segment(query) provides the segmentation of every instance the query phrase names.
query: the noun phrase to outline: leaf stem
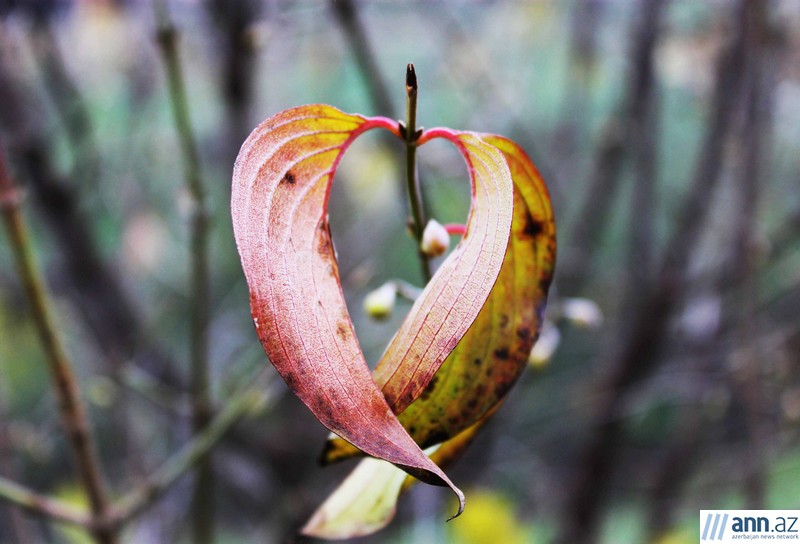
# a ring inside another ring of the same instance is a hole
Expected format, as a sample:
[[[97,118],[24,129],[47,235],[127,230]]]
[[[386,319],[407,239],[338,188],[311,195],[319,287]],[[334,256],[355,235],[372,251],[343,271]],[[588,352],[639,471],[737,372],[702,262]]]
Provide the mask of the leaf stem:
[[[48,298],[41,275],[36,264],[25,221],[20,210],[20,193],[7,171],[3,154],[0,149],[0,208],[17,264],[19,274],[32,310],[34,321],[46,355],[58,402],[62,423],[75,459],[80,481],[88,497],[92,519],[103,519],[108,512],[109,504],[104,481],[78,388],[72,365],[61,342],[50,310]],[[112,544],[118,542],[118,536],[115,530],[107,528],[98,528],[92,531],[96,542],[103,544]],[[19,499],[26,499],[25,495],[16,494]]]
[[[417,141],[421,133],[416,130],[416,119],[418,86],[414,65],[409,63],[407,67],[406,78],[406,120],[405,133],[406,155],[406,169],[407,185],[411,214],[410,226],[417,246],[417,252],[420,259],[423,278],[426,285],[432,276],[428,257],[422,252],[421,245],[422,236],[425,225],[425,215],[416,164],[416,151]]]
[[[178,34],[163,0],[154,3],[158,28],[157,37],[166,70],[171,103],[184,163],[185,181],[191,200],[190,237],[191,266],[190,271],[191,316],[190,329],[190,378],[193,433],[198,434],[208,425],[213,410],[211,394],[208,354],[209,302],[208,237],[209,222],[205,188],[201,177],[199,156],[189,116],[188,102],[182,73],[178,48]],[[191,508],[192,512],[193,541],[198,544],[210,544],[213,540],[214,529],[213,470],[210,451],[198,461]]]

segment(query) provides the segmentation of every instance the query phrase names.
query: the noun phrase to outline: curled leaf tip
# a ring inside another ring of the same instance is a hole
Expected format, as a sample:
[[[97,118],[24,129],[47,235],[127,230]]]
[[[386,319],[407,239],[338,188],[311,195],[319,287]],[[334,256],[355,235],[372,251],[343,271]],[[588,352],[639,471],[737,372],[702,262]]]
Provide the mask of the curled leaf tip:
[[[448,522],[460,516],[463,512],[465,508],[465,495],[460,490],[456,488],[455,493],[457,496],[459,503],[458,510],[454,515],[447,519],[447,523]]]

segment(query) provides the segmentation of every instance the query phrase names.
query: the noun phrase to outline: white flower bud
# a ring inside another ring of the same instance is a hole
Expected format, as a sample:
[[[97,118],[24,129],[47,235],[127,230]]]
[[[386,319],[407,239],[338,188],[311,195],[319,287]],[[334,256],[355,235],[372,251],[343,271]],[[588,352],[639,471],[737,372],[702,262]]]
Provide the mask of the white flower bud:
[[[590,329],[597,329],[603,324],[603,315],[601,309],[594,301],[584,298],[564,298],[561,303],[561,310],[563,317],[579,328]]]
[[[373,319],[386,319],[391,313],[395,305],[397,293],[397,285],[393,282],[387,282],[387,283],[367,294],[364,300],[363,305],[364,312]]]
[[[450,239],[449,235],[445,227],[435,220],[431,219],[428,222],[423,232],[421,244],[421,249],[424,254],[429,257],[436,257],[445,253],[449,247]]]
[[[547,365],[555,352],[560,342],[560,333],[557,327],[548,321],[545,321],[541,329],[540,335],[530,354],[528,360],[528,364],[535,368],[541,368]]]

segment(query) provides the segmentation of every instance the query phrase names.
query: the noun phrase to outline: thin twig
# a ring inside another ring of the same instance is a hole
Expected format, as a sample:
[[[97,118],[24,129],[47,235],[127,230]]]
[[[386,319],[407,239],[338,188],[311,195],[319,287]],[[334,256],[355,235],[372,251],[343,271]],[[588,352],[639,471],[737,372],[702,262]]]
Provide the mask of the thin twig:
[[[13,478],[20,474],[20,469],[12,442],[12,436],[8,425],[0,423],[0,477]],[[34,541],[29,524],[19,509],[11,508],[7,517],[0,518],[0,523],[8,526],[11,537],[16,544],[28,544]],[[6,421],[10,419],[7,407],[5,384],[0,384],[0,421]]]
[[[357,3],[352,0],[330,0],[330,5],[362,76],[374,113],[378,115],[393,116],[398,114],[389,92],[387,83],[380,69],[372,46],[360,18]],[[406,191],[402,178],[398,176],[396,186],[398,200],[403,203],[403,214],[409,214],[407,201],[405,197]],[[378,137],[378,143],[388,149],[393,149],[394,138],[382,130]]]
[[[356,6],[353,0],[329,0],[332,10],[343,30],[343,34],[347,41],[359,67],[362,72],[366,87],[367,87],[375,114],[389,116],[394,114],[395,110],[391,100],[387,85],[379,69],[373,50],[367,38],[366,33],[359,19]]]
[[[637,30],[638,34],[634,41],[633,60],[636,67],[631,73],[628,102],[629,110],[626,131],[628,135],[626,139],[631,145],[634,174],[634,182],[631,194],[630,241],[628,256],[629,277],[627,299],[628,304],[635,304],[636,297],[647,288],[647,282],[651,280],[655,262],[655,211],[657,180],[657,99],[655,73],[654,51],[660,34],[659,28],[662,15],[666,11],[668,2],[664,0],[648,0],[642,3],[641,12],[642,21]]]
[[[191,314],[190,337],[190,377],[194,433],[199,433],[209,422],[212,412],[208,355],[209,303],[208,230],[209,222],[205,190],[201,176],[199,156],[189,116],[188,102],[178,49],[178,34],[164,2],[156,0],[155,7],[158,28],[157,39],[165,66],[171,103],[184,163],[185,182],[191,199],[190,238],[191,267],[190,272]],[[192,523],[195,543],[211,543],[214,539],[214,489],[212,459],[209,451],[198,462],[195,485],[192,500]]]
[[[175,481],[200,462],[224,436],[229,429],[244,416],[261,407],[273,397],[272,389],[259,384],[248,389],[225,403],[223,408],[206,427],[199,433],[183,448],[168,460],[141,485],[117,501],[112,516],[116,523],[123,524],[151,506]]]
[[[597,42],[601,27],[604,3],[598,0],[587,0],[575,6],[570,16],[570,48],[567,74],[560,104],[560,121],[553,132],[550,148],[552,162],[559,165],[559,178],[565,185],[577,177],[579,161],[578,148],[580,144],[585,144],[587,125],[586,120],[591,112],[590,92],[592,76],[596,70],[597,60]],[[556,194],[563,196],[563,190]],[[559,201],[555,207],[559,209]]]
[[[89,514],[60,500],[40,494],[4,477],[0,476],[0,499],[20,507],[32,514],[50,520],[58,521],[87,528],[91,523],[91,518]]]
[[[0,477],[0,499],[17,505],[34,514],[48,519],[86,528],[99,527],[115,528],[123,526],[150,507],[181,477],[194,467],[226,434],[236,423],[249,414],[264,410],[274,397],[274,388],[257,378],[257,383],[229,400],[206,428],[170,458],[135,489],[118,499],[103,519],[96,519],[60,500],[39,494],[4,477]]]
[[[206,7],[218,29],[221,49],[221,65],[219,69],[219,81],[225,102],[228,130],[226,135],[225,152],[231,154],[224,159],[233,161],[243,140],[250,131],[248,115],[253,98],[255,67],[257,48],[255,41],[249,33],[250,26],[260,10],[260,2],[252,0],[205,0]]]
[[[59,337],[49,306],[49,302],[41,276],[36,265],[26,226],[20,210],[20,194],[5,167],[4,157],[0,150],[0,207],[17,264],[19,276],[24,286],[33,314],[34,322],[46,354],[58,401],[62,422],[77,464],[77,469],[81,483],[88,497],[93,518],[104,518],[108,512],[109,503],[103,477],[90,432],[87,418],[81,403],[76,379],[70,362]],[[114,530],[99,529],[92,532],[97,542],[110,544],[117,541],[118,536]]]
[[[742,150],[740,167],[737,171],[737,208],[734,214],[738,234],[733,242],[731,266],[738,275],[736,284],[741,284],[741,293],[733,299],[732,313],[738,314],[737,335],[743,352],[741,374],[732,389],[739,395],[746,411],[747,444],[744,461],[745,477],[745,493],[747,508],[754,509],[764,508],[767,470],[765,453],[769,442],[771,418],[764,418],[766,399],[762,362],[764,358],[757,332],[756,312],[758,297],[758,273],[755,254],[760,188],[768,177],[763,166],[766,147],[765,135],[769,133],[771,118],[771,90],[775,84],[772,64],[767,47],[770,34],[767,2],[754,0],[750,4],[752,23],[746,38],[748,53],[746,65],[747,82],[742,107],[744,114],[738,128],[739,145]]]
[[[78,86],[70,75],[58,44],[50,16],[35,16],[31,32],[31,42],[48,94],[55,104],[74,154],[73,177],[82,188],[96,188],[99,180],[100,159],[97,146],[94,127],[84,98]]]
[[[175,365],[146,330],[138,314],[136,305],[126,293],[111,263],[104,258],[93,233],[91,222],[83,212],[79,195],[75,193],[75,184],[61,175],[47,150],[55,147],[50,130],[43,122],[41,112],[45,107],[35,99],[39,94],[21,79],[19,68],[0,45],[0,127],[10,135],[7,148],[26,176],[44,222],[62,253],[65,265],[58,272],[66,277],[72,287],[67,292],[79,316],[92,335],[97,345],[107,359],[115,366],[129,360],[174,386],[184,388],[174,371]]]
[[[163,409],[167,413],[185,416],[190,414],[185,402],[187,398],[175,389],[155,378],[150,374],[134,366],[125,366],[117,377],[121,385],[136,393],[153,404]]]
[[[408,64],[406,75],[406,94],[407,98],[405,134],[406,154],[406,172],[407,188],[411,214],[410,226],[417,246],[417,250],[420,260],[423,279],[426,284],[431,278],[430,262],[427,255],[422,251],[421,244],[423,232],[426,223],[421,191],[417,174],[416,157],[416,142],[420,135],[416,128],[416,120],[418,87],[414,64]]]

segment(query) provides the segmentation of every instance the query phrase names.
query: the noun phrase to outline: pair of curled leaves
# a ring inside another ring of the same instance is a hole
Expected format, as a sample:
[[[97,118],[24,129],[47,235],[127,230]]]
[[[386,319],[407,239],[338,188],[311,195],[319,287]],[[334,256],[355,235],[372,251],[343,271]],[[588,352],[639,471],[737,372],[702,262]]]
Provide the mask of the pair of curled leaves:
[[[386,395],[401,422],[418,444],[427,450],[439,466],[446,467],[462,453],[485,423],[499,408],[511,387],[521,375],[539,332],[556,256],[555,225],[547,189],[537,170],[522,149],[512,141],[500,136],[481,134],[480,139],[502,151],[509,166],[514,185],[514,208],[510,239],[499,276],[485,304],[472,326],[416,401],[399,411],[391,400],[398,397]],[[368,534],[382,528],[393,518],[397,497],[413,483],[390,465],[364,459],[314,514],[304,529],[305,534],[326,538],[341,538]],[[322,460],[327,463],[363,454],[356,447],[338,438],[331,438],[326,444]],[[422,136],[421,143],[435,137],[445,137],[455,142],[469,163],[469,156],[459,144],[476,136],[433,128]],[[384,356],[375,371],[376,381],[386,393],[399,373],[389,374],[381,369],[392,360]],[[353,494],[372,498],[368,508],[348,501]]]
[[[521,374],[538,334],[555,263],[555,226],[547,189],[532,162],[517,144],[501,136],[460,133],[442,129],[433,129],[423,134],[422,143],[436,137],[448,138],[458,146],[468,161],[470,156],[466,142],[478,137],[502,152],[510,169],[514,185],[514,207],[510,238],[499,275],[487,300],[471,327],[415,402],[407,406],[398,402],[395,390],[404,386],[402,367],[406,362],[396,356],[391,345],[375,369],[374,377],[402,424],[421,447],[426,448],[446,441],[474,424],[503,399]],[[329,439],[322,457],[324,464],[362,454],[359,450],[341,439]]]
[[[308,105],[280,112],[257,127],[244,143],[234,166],[231,208],[234,234],[250,292],[251,309],[258,336],[269,358],[290,388],[326,427],[364,453],[386,461],[427,483],[449,486],[459,499],[459,515],[464,507],[464,495],[420,448],[395,415],[422,395],[449,354],[457,346],[483,308],[502,267],[509,242],[514,204],[514,194],[510,168],[501,151],[475,135],[465,134],[462,151],[467,159],[472,187],[472,202],[465,235],[420,295],[388,349],[380,386],[373,380],[361,350],[345,304],[327,218],[327,206],[334,173],[343,153],[357,136],[372,128],[384,128],[401,138],[398,124],[390,119],[347,114],[327,105]]]

